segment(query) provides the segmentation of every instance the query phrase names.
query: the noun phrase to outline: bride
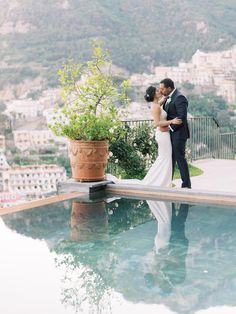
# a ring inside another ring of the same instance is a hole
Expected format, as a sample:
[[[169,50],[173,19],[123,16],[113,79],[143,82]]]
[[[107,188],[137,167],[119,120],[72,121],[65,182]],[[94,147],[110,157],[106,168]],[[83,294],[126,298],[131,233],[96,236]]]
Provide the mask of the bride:
[[[171,187],[172,177],[172,149],[170,137],[169,130],[168,126],[172,124],[181,124],[183,120],[176,118],[166,121],[167,114],[162,107],[166,101],[166,97],[164,97],[156,87],[149,86],[146,91],[144,98],[147,102],[151,102],[151,111],[154,122],[154,126],[156,127],[155,138],[158,145],[158,155],[156,160],[147,173],[143,180],[133,179],[119,179],[107,173],[107,180],[111,180],[116,183],[135,184],[139,184],[156,186],[167,187]]]
[[[152,213],[156,219],[157,223],[157,232],[154,240],[156,253],[158,253],[160,249],[166,248],[169,244],[169,242],[171,234],[171,230],[172,210],[172,206],[171,202],[161,201],[156,201],[148,200],[146,201]]]

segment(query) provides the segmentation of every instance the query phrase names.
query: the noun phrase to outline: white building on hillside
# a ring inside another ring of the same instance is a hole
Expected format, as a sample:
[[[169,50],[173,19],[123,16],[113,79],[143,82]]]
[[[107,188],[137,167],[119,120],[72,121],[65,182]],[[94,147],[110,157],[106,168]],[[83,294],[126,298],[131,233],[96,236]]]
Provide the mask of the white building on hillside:
[[[221,84],[218,85],[217,94],[218,96],[222,96],[223,98],[227,99],[229,103],[234,103],[236,100],[236,84],[234,79],[230,79],[224,78],[226,79],[222,80]]]
[[[5,137],[4,135],[0,135],[0,152],[4,152],[6,148]]]
[[[15,100],[10,102],[6,104],[7,108],[4,112],[13,119],[22,119],[35,118],[40,115],[42,115],[43,110],[44,108],[42,104],[38,101],[31,100],[25,99],[21,99],[23,100]]]
[[[145,73],[143,74],[133,74],[130,79],[130,84],[136,86],[147,86],[151,84],[160,82],[163,78],[170,77],[174,82],[178,83],[189,82],[193,84],[197,87],[203,87],[206,91],[208,86],[208,91],[216,90],[217,95],[221,96],[226,99],[229,103],[234,103],[236,100],[236,45],[231,48],[231,49],[220,52],[204,52],[197,50],[188,63],[184,62],[179,62],[178,66],[159,66],[154,68],[154,73],[149,75]]]
[[[24,195],[30,196],[40,195],[52,192],[57,190],[57,184],[60,180],[61,182],[66,180],[66,172],[64,168],[56,165],[32,165],[28,166],[23,166],[13,167],[7,170],[2,172],[3,192],[17,192]]]
[[[3,191],[4,187],[3,189],[3,172],[7,171],[11,168],[10,167],[7,162],[6,157],[4,154],[0,153],[0,192]]]
[[[7,170],[10,168],[10,167],[7,161],[6,156],[2,153],[0,153],[0,171]]]
[[[14,143],[16,147],[22,151],[24,151],[30,149],[38,149],[47,147],[53,144],[54,144],[54,136],[51,130],[47,129],[45,130],[17,130],[13,132]]]

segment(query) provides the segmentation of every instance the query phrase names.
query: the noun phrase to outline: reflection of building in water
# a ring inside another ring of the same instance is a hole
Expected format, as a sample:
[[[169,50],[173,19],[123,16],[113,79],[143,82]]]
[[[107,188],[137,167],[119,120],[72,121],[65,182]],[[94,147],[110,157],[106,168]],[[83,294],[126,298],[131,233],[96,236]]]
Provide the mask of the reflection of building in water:
[[[94,202],[95,203],[90,202],[86,202],[72,201],[71,224],[71,236],[72,240],[77,242],[84,241],[91,241],[105,239],[108,235],[108,222],[105,203],[104,201]]]

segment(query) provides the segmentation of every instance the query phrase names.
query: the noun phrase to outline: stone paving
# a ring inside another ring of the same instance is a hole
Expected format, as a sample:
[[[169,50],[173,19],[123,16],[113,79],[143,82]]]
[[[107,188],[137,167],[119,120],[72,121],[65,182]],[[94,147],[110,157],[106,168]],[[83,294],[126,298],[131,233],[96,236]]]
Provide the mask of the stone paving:
[[[209,191],[234,192],[236,193],[236,160],[210,159],[206,159],[202,160],[194,161],[192,164],[204,171],[202,175],[191,178],[192,185],[192,189],[195,189]],[[178,180],[174,180],[174,184],[175,184],[177,188],[181,186],[181,180],[177,179]]]

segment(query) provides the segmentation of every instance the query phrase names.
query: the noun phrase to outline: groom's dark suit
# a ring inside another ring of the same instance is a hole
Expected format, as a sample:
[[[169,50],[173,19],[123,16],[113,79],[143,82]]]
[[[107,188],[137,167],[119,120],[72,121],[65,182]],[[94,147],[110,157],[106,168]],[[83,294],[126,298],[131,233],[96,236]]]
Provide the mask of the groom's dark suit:
[[[183,95],[176,89],[172,95],[170,100],[167,99],[163,109],[167,112],[167,120],[173,119],[177,117],[182,120],[182,124],[178,125],[170,124],[170,132],[172,147],[172,153],[173,173],[175,167],[176,161],[180,171],[182,182],[182,187],[187,187],[191,188],[191,184],[189,175],[189,171],[187,162],[185,158],[185,152],[186,142],[189,137],[189,130],[187,120],[187,112],[188,102],[185,96]]]

